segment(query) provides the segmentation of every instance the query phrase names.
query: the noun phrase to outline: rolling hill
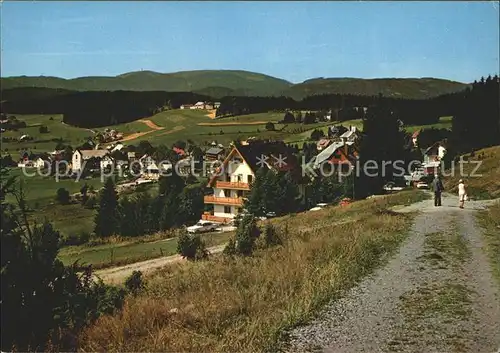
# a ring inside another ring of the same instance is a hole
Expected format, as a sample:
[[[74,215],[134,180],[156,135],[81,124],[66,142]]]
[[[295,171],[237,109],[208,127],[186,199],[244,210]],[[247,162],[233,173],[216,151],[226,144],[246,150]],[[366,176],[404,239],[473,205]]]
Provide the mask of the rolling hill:
[[[468,86],[463,83],[443,79],[429,78],[385,78],[371,79],[349,78],[318,78],[307,80],[299,84],[296,84],[286,89],[282,94],[296,99],[301,99],[307,96],[313,95],[334,93],[339,94],[352,94],[369,96],[381,94],[388,97],[420,99],[434,97],[443,94],[456,92],[464,89]]]
[[[220,87],[228,92],[239,91],[248,95],[272,95],[280,92],[291,86],[290,82],[262,74],[245,71],[233,70],[199,70],[170,73],[159,73],[151,71],[143,71],[127,73],[113,77],[83,77],[72,79],[65,79],[54,77],[32,77],[24,76],[1,78],[1,85],[2,89],[21,87],[35,87],[56,88],[77,91],[113,91],[117,90],[140,91],[194,92],[212,87],[220,91]]]
[[[238,70],[198,70],[170,73],[159,73],[151,71],[141,71],[127,73],[113,77],[83,77],[72,79],[44,76],[34,77],[22,76],[1,78],[1,84],[2,90],[24,87],[62,89],[76,91],[114,91],[118,90],[141,91],[193,92],[198,94],[205,95],[218,99],[227,96],[287,96],[299,100],[309,95],[332,94],[376,95],[380,93],[385,96],[407,98],[427,98],[463,90],[467,85],[463,83],[443,79],[427,78],[389,78],[371,79],[349,78],[314,78],[297,84],[293,84],[285,80],[263,74]]]

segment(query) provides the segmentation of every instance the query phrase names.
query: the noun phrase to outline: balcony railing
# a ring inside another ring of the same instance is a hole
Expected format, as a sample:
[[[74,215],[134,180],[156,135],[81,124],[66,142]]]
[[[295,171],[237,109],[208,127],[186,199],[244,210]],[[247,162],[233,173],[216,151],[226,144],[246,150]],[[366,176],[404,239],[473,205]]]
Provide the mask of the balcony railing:
[[[243,204],[243,198],[241,197],[232,198],[230,197],[217,197],[210,195],[206,196],[204,196],[204,203],[211,204],[231,205],[242,206]]]
[[[250,190],[250,186],[248,183],[240,182],[232,182],[222,181],[218,181],[216,182],[216,186],[217,188],[226,189],[235,189],[246,190]]]
[[[205,220],[213,222],[224,223],[228,223],[232,221],[234,219],[227,217],[221,217],[209,214],[203,214],[202,217],[203,220]]]

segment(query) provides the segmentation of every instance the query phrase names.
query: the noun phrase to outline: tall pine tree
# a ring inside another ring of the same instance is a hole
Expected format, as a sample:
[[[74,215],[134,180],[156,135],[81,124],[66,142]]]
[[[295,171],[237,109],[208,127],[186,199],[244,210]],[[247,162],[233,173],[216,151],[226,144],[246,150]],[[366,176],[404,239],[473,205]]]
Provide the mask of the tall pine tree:
[[[119,232],[119,221],[120,219],[118,211],[118,198],[112,178],[108,178],[105,183],[104,187],[100,193],[99,205],[95,220],[95,226],[94,231],[97,236],[104,237],[108,237]]]
[[[397,161],[404,161],[405,154],[404,147],[404,133],[400,129],[398,118],[387,104],[379,97],[377,104],[369,108],[363,121],[363,135],[360,145],[360,156],[358,168],[356,172],[355,193],[355,198],[363,198],[372,194],[380,193],[385,183],[396,179],[394,174],[398,171],[394,169],[393,163]]]

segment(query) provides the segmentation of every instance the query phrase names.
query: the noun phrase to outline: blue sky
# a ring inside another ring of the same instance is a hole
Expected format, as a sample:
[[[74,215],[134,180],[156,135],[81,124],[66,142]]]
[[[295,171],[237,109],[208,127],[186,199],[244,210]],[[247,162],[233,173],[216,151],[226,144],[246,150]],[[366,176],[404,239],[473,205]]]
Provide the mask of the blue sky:
[[[296,82],[315,77],[435,77],[470,82],[482,76],[499,73],[499,1],[469,2],[205,2],[42,2],[1,2],[2,76],[28,75],[33,76],[45,75],[69,78],[83,76],[111,76],[131,71],[148,70],[163,72],[203,69],[239,69],[264,73]]]

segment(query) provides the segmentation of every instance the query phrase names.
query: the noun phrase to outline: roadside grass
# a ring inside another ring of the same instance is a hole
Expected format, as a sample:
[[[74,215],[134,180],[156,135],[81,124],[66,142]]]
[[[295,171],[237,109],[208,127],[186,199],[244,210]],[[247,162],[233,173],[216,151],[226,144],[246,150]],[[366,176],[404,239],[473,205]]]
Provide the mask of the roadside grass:
[[[492,199],[500,197],[500,146],[495,146],[476,151],[473,155],[469,154],[464,155],[463,174],[461,175],[459,163],[455,167],[455,175],[445,178],[445,188],[450,192],[458,194],[458,183],[459,179],[464,179],[469,197],[476,199]],[[475,174],[478,176],[471,175],[477,165],[476,161],[481,163]]]
[[[147,290],[137,297],[127,299],[124,309],[116,315],[103,317],[94,325],[88,328],[80,337],[80,349],[87,351],[186,351],[252,352],[278,349],[277,343],[283,336],[284,331],[309,320],[325,304],[352,286],[361,278],[383,263],[386,256],[398,248],[412,222],[412,216],[380,211],[388,205],[395,204],[400,200],[406,201],[410,195],[390,195],[381,200],[369,200],[356,202],[346,207],[330,207],[318,212],[309,212],[272,220],[282,230],[283,246],[258,251],[251,257],[233,259],[222,256],[212,258],[207,261],[170,265],[149,277]],[[332,226],[331,219],[338,221],[350,216],[359,217],[359,221]],[[303,226],[302,231],[297,231],[298,225]],[[419,193],[413,192],[419,198]]]
[[[479,221],[484,230],[483,232],[486,245],[485,249],[489,257],[493,273],[500,287],[500,201],[486,210],[480,212],[478,216]]]
[[[115,242],[111,242],[107,244],[89,247],[88,246],[68,247],[62,248],[59,254],[59,259],[66,265],[72,264],[76,261],[82,265],[92,265],[93,269],[101,269],[116,266],[124,265],[140,261],[152,259],[160,257],[173,255],[177,253],[177,238],[169,238],[153,241],[154,236],[145,236],[138,240],[130,239],[120,239]],[[207,247],[211,247],[225,243],[233,233],[227,232],[225,233],[213,233],[201,235]]]

